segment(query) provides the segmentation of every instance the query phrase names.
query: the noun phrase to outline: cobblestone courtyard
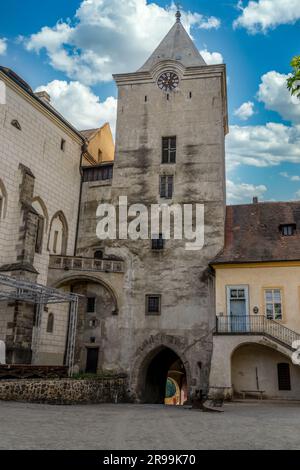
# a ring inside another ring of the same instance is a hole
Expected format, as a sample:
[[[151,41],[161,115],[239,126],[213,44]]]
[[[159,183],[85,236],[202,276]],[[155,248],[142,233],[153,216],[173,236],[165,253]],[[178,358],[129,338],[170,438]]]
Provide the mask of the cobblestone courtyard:
[[[0,402],[0,449],[100,449],[104,450],[143,449],[149,450],[172,449],[300,449],[300,404],[261,403],[255,402],[226,404],[224,414],[205,413],[188,409],[155,405],[108,405],[58,406],[5,402]]]

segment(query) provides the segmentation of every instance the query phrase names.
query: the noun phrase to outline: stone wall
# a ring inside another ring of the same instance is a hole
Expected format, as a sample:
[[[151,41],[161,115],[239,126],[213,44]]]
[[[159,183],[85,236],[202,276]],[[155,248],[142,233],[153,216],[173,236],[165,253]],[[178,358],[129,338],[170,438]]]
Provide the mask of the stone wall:
[[[91,379],[67,379],[43,380],[39,379],[27,380],[14,380],[0,381],[0,400],[11,401],[20,401],[53,404],[60,404],[64,405],[69,404],[108,403],[116,403],[128,401],[127,392],[127,379],[125,375],[119,375],[114,377]]]

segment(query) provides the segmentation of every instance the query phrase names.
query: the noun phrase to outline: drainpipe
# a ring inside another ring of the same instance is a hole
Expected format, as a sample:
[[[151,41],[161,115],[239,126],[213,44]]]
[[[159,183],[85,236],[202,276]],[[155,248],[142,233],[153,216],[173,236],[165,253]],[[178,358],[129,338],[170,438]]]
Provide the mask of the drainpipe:
[[[74,253],[74,257],[76,256],[78,240],[79,224],[80,216],[80,212],[82,196],[83,175],[82,167],[83,157],[86,152],[87,152],[88,143],[85,139],[85,141],[81,148],[81,153],[79,169],[80,175],[80,190],[79,195],[78,210],[77,217],[76,232],[75,236]]]

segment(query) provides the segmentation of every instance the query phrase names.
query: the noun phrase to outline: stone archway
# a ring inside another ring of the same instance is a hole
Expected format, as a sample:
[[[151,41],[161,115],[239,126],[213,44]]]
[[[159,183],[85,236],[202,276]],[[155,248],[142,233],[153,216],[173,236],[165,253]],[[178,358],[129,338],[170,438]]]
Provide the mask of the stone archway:
[[[130,384],[132,393],[137,401],[147,403],[164,403],[166,384],[169,370],[174,363],[178,363],[182,364],[184,376],[184,384],[188,400],[191,381],[190,365],[185,356],[184,351],[186,344],[184,338],[159,334],[155,336],[150,336],[149,340],[146,340],[136,353],[137,358],[132,369]]]

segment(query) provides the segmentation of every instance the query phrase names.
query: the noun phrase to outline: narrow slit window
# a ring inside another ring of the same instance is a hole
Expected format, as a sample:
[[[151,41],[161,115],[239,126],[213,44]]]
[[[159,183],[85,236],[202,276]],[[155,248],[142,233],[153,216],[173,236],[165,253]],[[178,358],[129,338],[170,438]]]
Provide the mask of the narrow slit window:
[[[61,139],[61,149],[64,153],[66,145],[66,141],[63,139]]]
[[[43,238],[44,224],[44,219],[42,216],[38,216],[37,226],[36,231],[35,252],[40,254],[41,253],[42,253]]]
[[[57,231],[54,232],[53,248],[53,253],[57,253],[57,245],[59,232]]]

